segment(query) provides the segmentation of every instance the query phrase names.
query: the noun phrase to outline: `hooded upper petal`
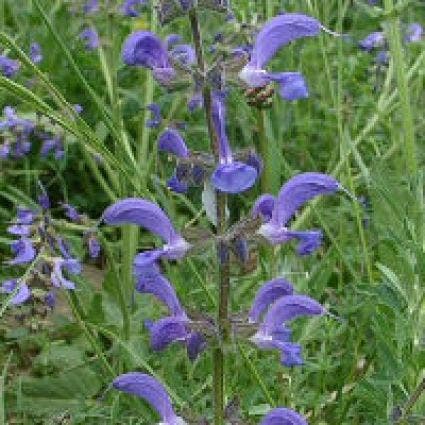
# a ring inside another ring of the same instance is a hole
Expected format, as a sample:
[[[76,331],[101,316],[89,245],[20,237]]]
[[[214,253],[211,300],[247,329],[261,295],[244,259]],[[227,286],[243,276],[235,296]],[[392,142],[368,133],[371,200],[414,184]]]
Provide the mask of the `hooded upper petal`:
[[[299,174],[292,178],[283,185],[278,195],[272,217],[272,223],[283,227],[301,206],[316,196],[335,193],[340,187],[339,182],[329,175],[320,173],[310,172]]]
[[[174,129],[166,129],[160,136],[158,140],[158,149],[165,152],[170,153],[178,157],[183,158],[187,158],[189,155],[189,150],[184,140],[178,131]]]
[[[128,65],[140,66],[152,69],[157,68],[168,68],[169,66],[168,53],[164,44],[158,36],[152,32],[148,31],[137,31],[128,36],[123,45],[122,54],[123,61]]]
[[[164,241],[169,242],[173,240],[179,236],[175,230],[170,220],[161,208],[156,204],[141,198],[127,198],[116,202],[105,210],[103,214],[103,219],[105,223],[111,225],[136,224],[161,237]]]
[[[294,319],[300,316],[311,315],[322,315],[325,311],[321,304],[309,297],[304,295],[288,295],[280,298],[273,304],[267,312],[261,325],[261,330],[269,335],[275,330],[280,329],[283,323]]]
[[[263,419],[259,425],[308,425],[308,424],[305,418],[293,410],[291,409],[285,408],[279,407],[281,408],[276,408],[270,411]]]
[[[273,195],[269,194],[264,194],[258,197],[253,206],[251,214],[253,218],[261,217],[265,222],[269,221],[272,217],[273,210],[275,206],[276,199]]]
[[[321,25],[319,21],[312,17],[306,15],[294,13],[287,13],[275,17],[266,22],[256,37],[251,56],[250,65],[256,68],[263,68],[277,52],[281,48],[294,40],[304,37],[314,36],[318,35],[321,29]]]
[[[286,280],[282,278],[277,278],[264,283],[261,287],[257,292],[253,301],[251,309],[249,313],[249,320],[252,322],[258,322],[261,316],[268,307],[278,299],[284,296],[292,295],[294,290],[292,284]]]
[[[182,425],[186,423],[181,418],[177,417],[173,409],[170,397],[161,383],[150,375],[144,374],[137,372],[131,372],[119,376],[114,380],[112,384],[115,389],[137,396],[147,401],[159,414],[164,425]]]
[[[175,290],[166,277],[161,274],[156,264],[154,264],[150,267],[146,267],[138,276],[138,280],[136,286],[136,290],[141,293],[148,293],[154,295],[156,298],[167,306],[171,315],[185,315],[184,310],[177,297]]]

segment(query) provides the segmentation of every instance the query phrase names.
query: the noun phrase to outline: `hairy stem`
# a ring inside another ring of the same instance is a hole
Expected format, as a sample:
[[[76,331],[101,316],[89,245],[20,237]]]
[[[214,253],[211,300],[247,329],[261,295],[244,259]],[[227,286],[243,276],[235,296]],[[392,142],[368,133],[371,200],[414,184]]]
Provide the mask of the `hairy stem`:
[[[217,317],[217,321],[219,328],[219,342],[213,353],[213,375],[214,407],[214,425],[224,425],[224,387],[225,351],[224,347],[229,337],[229,315],[230,293],[230,275],[228,253],[228,248],[226,243],[219,241],[217,248],[219,283],[219,301]],[[203,81],[203,100],[210,142],[217,161],[218,159],[218,139],[214,128],[212,116],[212,97],[211,90],[206,79],[206,66],[203,49],[201,32],[196,8],[193,8],[189,14],[190,22],[200,75]],[[217,235],[221,235],[225,233],[227,225],[226,218],[227,196],[222,193],[216,192],[217,204]]]

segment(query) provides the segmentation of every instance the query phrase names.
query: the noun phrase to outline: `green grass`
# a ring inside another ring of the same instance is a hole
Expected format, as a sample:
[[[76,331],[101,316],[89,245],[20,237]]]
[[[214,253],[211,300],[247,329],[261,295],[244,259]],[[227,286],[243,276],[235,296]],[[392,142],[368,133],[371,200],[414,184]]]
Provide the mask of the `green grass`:
[[[297,258],[292,245],[261,253],[259,266],[244,275],[236,265],[232,268],[232,309],[236,314],[246,312],[260,283],[279,274],[292,280],[298,291],[316,298],[336,316],[296,321],[293,325],[295,337],[304,346],[306,365],[296,369],[283,369],[275,352],[261,352],[244,343],[234,343],[228,355],[225,384],[227,402],[238,398],[244,423],[258,423],[270,405],[289,406],[306,415],[311,425],[387,425],[394,407],[404,405],[425,376],[425,303],[424,116],[424,42],[403,46],[398,40],[408,22],[425,22],[425,11],[421,2],[384,0],[384,11],[366,6],[366,1],[314,0],[259,1],[233,0],[235,13],[249,22],[263,22],[263,17],[275,15],[281,8],[312,14],[331,30],[351,35],[352,39],[322,33],[319,37],[301,40],[283,49],[272,63],[273,70],[302,70],[310,87],[310,99],[288,104],[275,96],[272,108],[264,112],[263,140],[271,153],[267,160],[269,190],[275,194],[283,182],[298,171],[319,171],[332,173],[354,197],[365,196],[371,201],[368,210],[345,195],[311,202],[294,221],[296,228],[323,228],[325,235],[324,247],[310,258]],[[149,116],[145,107],[153,99],[161,105],[165,123],[187,121],[186,140],[193,150],[208,149],[207,133],[202,113],[187,114],[186,102],[191,93],[169,93],[158,87],[146,71],[126,68],[119,58],[122,41],[134,28],[156,28],[161,36],[177,31],[190,43],[190,24],[182,18],[161,29],[150,12],[133,21],[100,14],[88,19],[68,14],[69,2],[40,0],[0,0],[0,44],[9,55],[22,60],[22,74],[13,81],[0,77],[0,106],[13,105],[23,114],[42,113],[67,133],[67,152],[65,162],[43,161],[34,153],[25,161],[0,164],[0,263],[9,257],[6,223],[13,217],[13,204],[32,204],[41,180],[55,202],[68,200],[96,219],[112,200],[126,196],[142,196],[160,203],[181,230],[196,217],[200,227],[210,228],[202,208],[200,189],[193,189],[187,199],[166,190],[165,183],[173,168],[156,153],[157,130],[148,130],[144,124]],[[149,235],[128,227],[121,232],[105,230],[107,267],[88,266],[76,289],[49,318],[32,317],[24,323],[14,320],[16,310],[8,306],[0,324],[0,423],[151,424],[158,419],[145,403],[108,388],[112,378],[123,371],[140,370],[153,373],[169,387],[176,409],[194,419],[212,415],[211,355],[209,351],[193,364],[187,360],[185,350],[176,344],[159,354],[151,352],[144,320],[164,313],[150,297],[137,294],[131,304],[133,254],[153,242]],[[185,307],[213,314],[213,303],[217,298],[217,273],[213,248],[165,269]],[[235,147],[253,146],[258,133],[258,113],[248,106],[241,90],[233,90],[229,100],[229,137]],[[355,42],[382,26],[388,35],[391,60],[389,67],[376,68],[373,55],[360,51]],[[99,53],[86,53],[77,37],[84,21],[95,24],[102,36],[103,48]],[[232,219],[248,215],[258,188],[231,200]],[[24,54],[33,39],[41,44],[46,58],[37,69]],[[211,13],[201,15],[202,31],[210,40],[223,20]],[[405,423],[422,423],[425,415],[425,395],[415,403]],[[82,229],[64,227],[79,252]],[[85,110],[80,118],[72,112],[72,104],[81,103]],[[92,153],[101,153],[104,162],[95,162]],[[38,80],[30,90],[26,83],[31,77]],[[0,277],[8,277],[10,270],[2,267]]]

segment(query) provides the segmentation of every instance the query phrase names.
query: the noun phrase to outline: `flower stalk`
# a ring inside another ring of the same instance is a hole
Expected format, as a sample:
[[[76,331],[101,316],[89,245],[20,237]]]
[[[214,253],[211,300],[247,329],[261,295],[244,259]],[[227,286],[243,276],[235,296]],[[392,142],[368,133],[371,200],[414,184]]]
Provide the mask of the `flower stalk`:
[[[228,247],[224,241],[219,241],[217,247],[219,283],[219,301],[217,319],[219,330],[219,342],[217,346],[213,351],[213,375],[214,409],[214,425],[222,425],[224,422],[224,392],[225,346],[230,334],[229,329],[230,280],[230,268],[229,259],[227,253]],[[202,38],[196,6],[189,13],[189,17],[198,66],[203,80],[203,100],[210,142],[217,161],[219,160],[219,144],[218,137],[214,128],[212,113],[212,99],[211,90],[206,81],[205,82],[207,69],[204,57]],[[226,219],[227,195],[224,193],[216,191],[217,207],[217,235],[223,235],[227,227]]]

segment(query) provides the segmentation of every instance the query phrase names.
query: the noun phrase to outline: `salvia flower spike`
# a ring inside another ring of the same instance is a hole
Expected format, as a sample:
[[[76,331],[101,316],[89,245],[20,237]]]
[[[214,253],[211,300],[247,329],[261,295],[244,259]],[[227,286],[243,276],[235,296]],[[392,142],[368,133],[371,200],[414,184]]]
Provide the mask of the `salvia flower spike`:
[[[292,231],[287,228],[288,223],[295,214],[305,203],[319,195],[333,194],[342,188],[337,180],[330,175],[319,173],[309,172],[299,174],[292,178],[286,183],[282,187],[276,199],[272,212],[272,217],[268,220],[259,228],[258,233],[267,239],[270,243],[274,245],[287,242],[293,239],[299,240],[298,251],[299,255],[306,255],[311,253],[321,245],[322,232],[317,230],[304,232],[300,231]],[[264,207],[265,203],[257,201],[255,213],[261,212],[261,207],[266,209],[266,214],[262,214],[263,217],[267,217],[268,207]],[[271,203],[271,198],[266,198]]]
[[[137,372],[130,372],[119,376],[112,382],[112,386],[119,391],[138,396],[148,402],[159,415],[161,419],[160,425],[186,425],[186,422],[180,417],[176,415],[173,409],[170,397],[161,383],[150,375]]]

